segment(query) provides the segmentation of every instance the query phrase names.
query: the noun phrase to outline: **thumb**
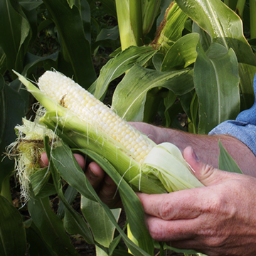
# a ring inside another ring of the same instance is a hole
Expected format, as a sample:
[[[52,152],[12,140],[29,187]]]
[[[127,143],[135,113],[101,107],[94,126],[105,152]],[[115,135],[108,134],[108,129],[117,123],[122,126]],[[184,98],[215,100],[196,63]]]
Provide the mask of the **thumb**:
[[[190,147],[185,148],[183,152],[183,156],[186,161],[189,165],[197,179],[203,184],[206,186],[208,186],[216,184],[228,178],[228,173],[215,168],[210,165],[204,163],[199,160],[194,151],[192,147],[188,146]]]

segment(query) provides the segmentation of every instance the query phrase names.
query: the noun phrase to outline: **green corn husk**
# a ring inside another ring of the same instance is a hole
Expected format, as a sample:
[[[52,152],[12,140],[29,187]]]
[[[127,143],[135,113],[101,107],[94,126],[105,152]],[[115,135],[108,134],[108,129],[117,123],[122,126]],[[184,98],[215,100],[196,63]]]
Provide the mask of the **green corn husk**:
[[[20,80],[47,111],[45,115],[41,117],[39,123],[45,125],[53,131],[66,143],[71,147],[76,148],[81,148],[90,149],[109,161],[117,170],[128,183],[132,186],[134,190],[149,193],[161,193],[170,192],[178,190],[199,187],[203,186],[195,177],[191,172],[189,166],[183,158],[179,149],[171,143],[163,143],[154,147],[145,159],[144,163],[140,164],[131,157],[131,153],[120,143],[111,138],[101,130],[95,129],[95,127],[81,120],[73,113],[62,106],[57,102],[46,96],[36,87],[22,76],[15,72],[19,77]],[[60,146],[60,142],[57,146]]]

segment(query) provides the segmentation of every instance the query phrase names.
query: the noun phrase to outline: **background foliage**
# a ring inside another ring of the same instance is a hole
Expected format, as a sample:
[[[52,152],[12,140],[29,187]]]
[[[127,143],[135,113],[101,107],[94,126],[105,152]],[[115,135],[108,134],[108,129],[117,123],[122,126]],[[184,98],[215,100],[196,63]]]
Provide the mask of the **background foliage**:
[[[92,92],[96,97],[109,104],[126,120],[141,121],[160,124],[167,127],[176,128],[195,133],[206,134],[219,123],[229,119],[235,119],[239,112],[252,106],[254,99],[252,82],[256,71],[256,58],[254,52],[256,48],[256,40],[255,1],[225,0],[201,0],[197,1],[187,0],[115,0],[75,0],[42,0],[0,0],[0,152],[4,154],[6,146],[15,140],[14,126],[21,123],[21,118],[25,116],[29,118],[33,113],[31,106],[34,102],[11,70],[15,70],[34,81],[46,70],[53,68],[72,78],[82,86]],[[136,255],[147,255],[153,252],[146,242],[142,249],[131,243],[122,230],[113,224],[121,211],[110,212],[107,208],[97,219],[102,221],[108,231],[102,238],[97,232],[98,228],[90,224],[90,231],[82,216],[76,213],[70,205],[78,190],[82,197],[81,210],[85,219],[90,220],[86,208],[95,207],[95,212],[100,212],[100,205],[86,199],[97,197],[88,184],[88,191],[80,191],[81,185],[76,188],[68,187],[64,195],[61,190],[57,171],[53,176],[54,191],[62,200],[57,215],[51,210],[49,196],[33,197],[28,204],[29,217],[25,217],[10,204],[12,198],[10,193],[9,180],[13,173],[13,162],[6,157],[0,162],[1,209],[5,214],[1,214],[0,229],[4,237],[0,244],[1,255],[24,255],[26,251],[30,255],[78,255],[65,230],[70,234],[79,234],[89,243],[96,244],[98,255],[126,255],[123,247],[119,247],[121,236],[129,248]],[[115,235],[115,228],[119,229],[120,236]],[[134,205],[139,202],[129,202]],[[13,233],[18,232],[18,236]]]

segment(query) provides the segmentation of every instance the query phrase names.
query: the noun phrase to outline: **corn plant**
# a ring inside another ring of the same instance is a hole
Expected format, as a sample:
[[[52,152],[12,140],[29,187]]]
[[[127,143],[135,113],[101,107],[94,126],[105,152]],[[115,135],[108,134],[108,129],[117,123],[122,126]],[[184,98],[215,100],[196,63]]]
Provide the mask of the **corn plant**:
[[[54,103],[34,89],[36,98],[44,105],[48,112],[44,117],[38,115],[34,124],[24,118],[24,126],[15,126],[22,123],[22,119],[31,105],[31,98],[12,70],[21,73],[20,79],[31,89],[30,84],[24,77],[34,80],[39,78],[42,72],[53,68],[73,79],[100,100],[104,102],[114,81],[118,81],[112,99],[112,108],[117,115],[127,121],[143,121],[151,123],[157,118],[161,120],[163,126],[181,129],[196,133],[205,134],[222,121],[235,118],[239,112],[250,107],[253,103],[254,97],[252,82],[256,72],[255,43],[255,1],[179,0],[175,1],[167,0],[101,0],[102,5],[106,13],[117,19],[118,23],[121,47],[117,41],[118,30],[116,26],[102,30],[90,13],[95,1],[26,1],[9,0],[0,2],[0,27],[5,36],[0,38],[0,109],[1,113],[0,148],[1,152],[6,152],[5,147],[15,140],[15,133],[28,136],[27,128],[35,124],[45,132],[50,128],[54,131],[54,136],[47,132],[39,138],[22,138],[26,142],[24,146],[34,153],[28,157],[29,175],[24,187],[24,192],[30,217],[24,221],[19,213],[5,198],[11,199],[9,184],[9,178],[13,169],[13,163],[6,156],[0,164],[1,197],[1,206],[7,212],[0,218],[0,229],[5,235],[1,249],[3,255],[23,255],[27,247],[28,254],[57,255],[78,255],[66,232],[72,235],[80,235],[88,243],[95,244],[98,255],[128,255],[127,248],[135,255],[153,255],[154,247],[158,248],[163,256],[165,248],[180,251],[161,243],[153,243],[143,221],[143,211],[139,201],[131,188],[136,190],[154,188],[154,191],[144,190],[149,193],[166,191],[168,184],[164,184],[153,176],[134,172],[136,178],[132,182],[127,177],[125,168],[118,174],[119,167],[113,156],[118,154],[117,147],[126,152],[130,150],[117,143],[111,144],[112,139],[98,131],[78,129],[78,124],[84,126],[78,117],[73,117],[75,125],[68,119],[64,123],[63,116],[67,98],[66,93],[57,96]],[[73,152],[77,150],[87,155],[101,166],[118,185],[128,220],[128,228],[132,234],[132,240],[116,223],[121,210],[111,210],[102,203],[73,158]],[[44,43],[49,41],[51,34],[56,42],[51,54],[41,55],[34,53],[38,33],[45,33]],[[101,69],[97,78],[92,61],[92,53],[96,54],[105,47],[111,50],[111,58]],[[220,164],[223,169],[233,170],[238,168],[221,146]],[[50,162],[50,168],[38,169],[37,154],[46,149]],[[56,213],[51,210],[49,198],[57,194],[61,202]],[[81,195],[81,215],[70,206],[77,194]],[[141,171],[137,161],[130,159],[131,151],[129,157],[120,153],[127,166],[132,162]],[[100,146],[108,146],[107,156],[102,155]],[[186,115],[186,126],[178,120],[181,114]],[[19,228],[19,237],[13,236],[17,224]],[[91,31],[96,31],[97,36],[93,38]],[[197,253],[193,251],[182,251],[188,254]],[[96,145],[90,138],[96,136]],[[120,238],[124,241],[126,248],[121,245]],[[19,250],[11,244],[20,244]],[[157,150],[167,151],[159,146]],[[104,231],[98,226],[105,226]],[[59,112],[56,117],[56,106]],[[7,218],[11,214],[13,219]],[[116,229],[119,235],[114,234]]]

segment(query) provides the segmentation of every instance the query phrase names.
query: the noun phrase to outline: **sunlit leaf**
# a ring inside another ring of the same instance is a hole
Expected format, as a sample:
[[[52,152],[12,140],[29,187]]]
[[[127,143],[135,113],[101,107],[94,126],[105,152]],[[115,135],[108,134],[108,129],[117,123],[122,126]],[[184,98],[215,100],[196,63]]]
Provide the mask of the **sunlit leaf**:
[[[170,46],[182,36],[182,32],[183,30],[185,25],[185,21],[186,21],[188,17],[187,16],[179,7],[175,2],[172,2],[166,11],[164,18],[160,26],[161,30],[159,30],[159,32],[153,42],[157,47],[161,46],[161,48],[164,48],[164,51],[168,50]]]
[[[153,70],[140,67],[136,65],[131,69],[129,71],[124,78],[117,87],[113,96],[112,108],[116,110],[118,115],[125,119],[129,121],[142,121],[144,114],[144,108],[147,92],[152,89],[157,87],[161,87],[166,88],[173,91],[175,94],[180,95],[184,94],[193,89],[193,81],[192,79],[193,71],[186,69],[179,71],[164,72],[160,72]]]
[[[228,49],[231,48],[235,51],[239,62],[240,62],[252,65],[256,65],[256,57],[253,53],[250,47],[243,34],[243,28],[241,19],[230,9],[220,0],[200,0],[196,1],[192,0],[177,0],[176,2],[183,11],[194,21],[208,33],[211,37],[213,42],[221,44]]]
[[[108,62],[101,70],[100,75],[96,81],[95,82],[96,89],[94,95],[98,99],[102,97],[107,89],[110,82],[121,75],[128,70],[137,62],[138,62],[142,65],[155,53],[154,49],[150,46],[136,47],[133,46],[123,51]]]
[[[170,70],[176,66],[180,66],[185,68],[195,62],[197,56],[196,47],[198,43],[199,39],[199,35],[196,33],[191,33],[189,34],[184,36],[180,38],[177,42],[172,45],[166,54],[162,64],[162,66],[161,70],[164,71]]]

